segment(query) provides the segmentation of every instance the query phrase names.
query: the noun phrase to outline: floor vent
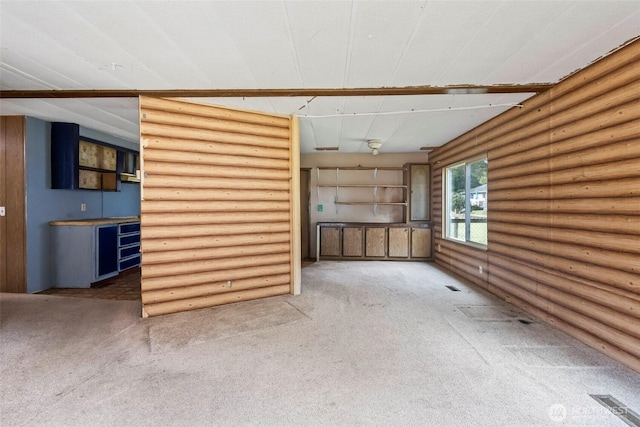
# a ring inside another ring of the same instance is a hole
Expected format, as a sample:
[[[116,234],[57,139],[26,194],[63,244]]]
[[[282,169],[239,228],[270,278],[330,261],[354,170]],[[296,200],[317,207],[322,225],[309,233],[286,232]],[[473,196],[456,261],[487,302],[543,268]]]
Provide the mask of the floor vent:
[[[529,320],[523,319],[518,319],[519,322],[526,325],[532,324],[533,322]]]
[[[623,421],[628,425],[634,427],[640,427],[640,416],[635,412],[613,397],[609,395],[589,395],[594,399]]]
[[[456,288],[455,286],[447,285],[446,287],[450,290],[456,292],[460,292],[460,289]]]

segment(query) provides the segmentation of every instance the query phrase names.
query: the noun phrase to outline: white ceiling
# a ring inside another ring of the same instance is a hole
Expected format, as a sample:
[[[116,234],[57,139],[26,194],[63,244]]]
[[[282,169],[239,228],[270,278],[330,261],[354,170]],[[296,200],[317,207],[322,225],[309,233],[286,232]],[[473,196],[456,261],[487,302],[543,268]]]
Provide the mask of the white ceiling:
[[[0,90],[134,89],[138,90],[199,89],[339,88],[554,83],[640,35],[640,1],[171,1],[59,1],[33,2],[1,0],[0,5]],[[380,152],[417,152],[421,146],[439,146],[505,110],[534,94],[484,94],[359,97],[201,98],[196,101],[301,116],[302,152],[313,152],[315,147],[340,146],[340,152],[367,152],[366,139],[380,139],[383,143]],[[100,99],[0,99],[0,114],[23,114],[48,120],[69,121],[133,141],[138,139],[136,98],[104,98]],[[353,114],[388,112],[382,116]],[[406,114],[402,111],[428,110]]]

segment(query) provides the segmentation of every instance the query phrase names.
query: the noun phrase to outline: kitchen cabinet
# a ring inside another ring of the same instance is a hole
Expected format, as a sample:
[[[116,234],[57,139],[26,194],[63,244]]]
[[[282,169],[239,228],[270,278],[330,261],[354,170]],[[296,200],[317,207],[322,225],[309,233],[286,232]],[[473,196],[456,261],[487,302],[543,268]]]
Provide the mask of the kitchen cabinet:
[[[121,180],[136,182],[140,181],[136,178],[136,171],[138,166],[137,153],[132,151],[81,136],[79,125],[74,123],[54,122],[51,128],[51,189],[65,189],[111,191],[120,191]]]
[[[428,260],[432,258],[432,232],[430,224],[422,223],[413,224],[395,223],[317,223],[319,241],[317,249],[317,259],[385,260],[405,260],[409,261]]]
[[[396,258],[407,258],[409,255],[409,235],[410,227],[391,227],[388,231],[388,256]]]
[[[53,273],[52,282],[52,287],[69,288],[89,288],[92,284],[115,276],[124,270],[140,265],[140,224],[137,217],[56,221],[50,223],[51,229],[51,248]]]
[[[343,250],[342,254],[346,257],[361,257],[363,254],[363,231],[362,227],[343,227],[343,239],[342,243]]]
[[[365,252],[365,256],[371,258],[380,258],[384,257],[386,253],[385,248],[386,244],[386,228],[379,226],[375,226],[371,227],[366,227],[365,237],[366,247]]]
[[[103,225],[96,227],[96,261],[97,269],[96,280],[99,280],[110,277],[118,273],[118,254],[117,250],[118,240],[118,225]]]
[[[118,270],[121,271],[134,267],[139,266],[141,261],[140,246],[140,222],[130,223],[120,224],[118,227]]]
[[[407,187],[408,194],[405,223],[420,222],[430,221],[430,165],[426,164],[404,164],[404,183]]]

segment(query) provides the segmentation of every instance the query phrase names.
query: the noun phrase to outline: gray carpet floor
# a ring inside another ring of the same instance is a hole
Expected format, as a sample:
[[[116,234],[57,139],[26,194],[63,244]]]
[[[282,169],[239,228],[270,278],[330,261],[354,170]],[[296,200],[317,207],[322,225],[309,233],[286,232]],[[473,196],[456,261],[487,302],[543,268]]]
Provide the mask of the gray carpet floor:
[[[302,425],[505,426],[626,426],[624,422],[589,396],[610,394],[636,412],[640,412],[640,375],[504,302],[443,272],[432,264],[393,262],[321,262],[303,268],[303,295],[278,297],[147,319],[140,318],[140,302],[98,300],[56,296],[2,294],[0,300],[0,425],[5,426],[177,426]]]

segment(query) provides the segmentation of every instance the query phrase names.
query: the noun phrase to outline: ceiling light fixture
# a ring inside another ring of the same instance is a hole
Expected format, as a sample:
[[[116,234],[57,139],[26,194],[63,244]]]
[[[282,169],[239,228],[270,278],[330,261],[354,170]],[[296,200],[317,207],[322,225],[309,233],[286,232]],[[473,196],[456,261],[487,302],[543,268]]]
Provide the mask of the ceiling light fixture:
[[[378,151],[382,144],[382,142],[380,140],[376,139],[372,139],[367,141],[368,142],[368,146],[372,151],[372,155],[376,155],[379,154],[379,151]]]

